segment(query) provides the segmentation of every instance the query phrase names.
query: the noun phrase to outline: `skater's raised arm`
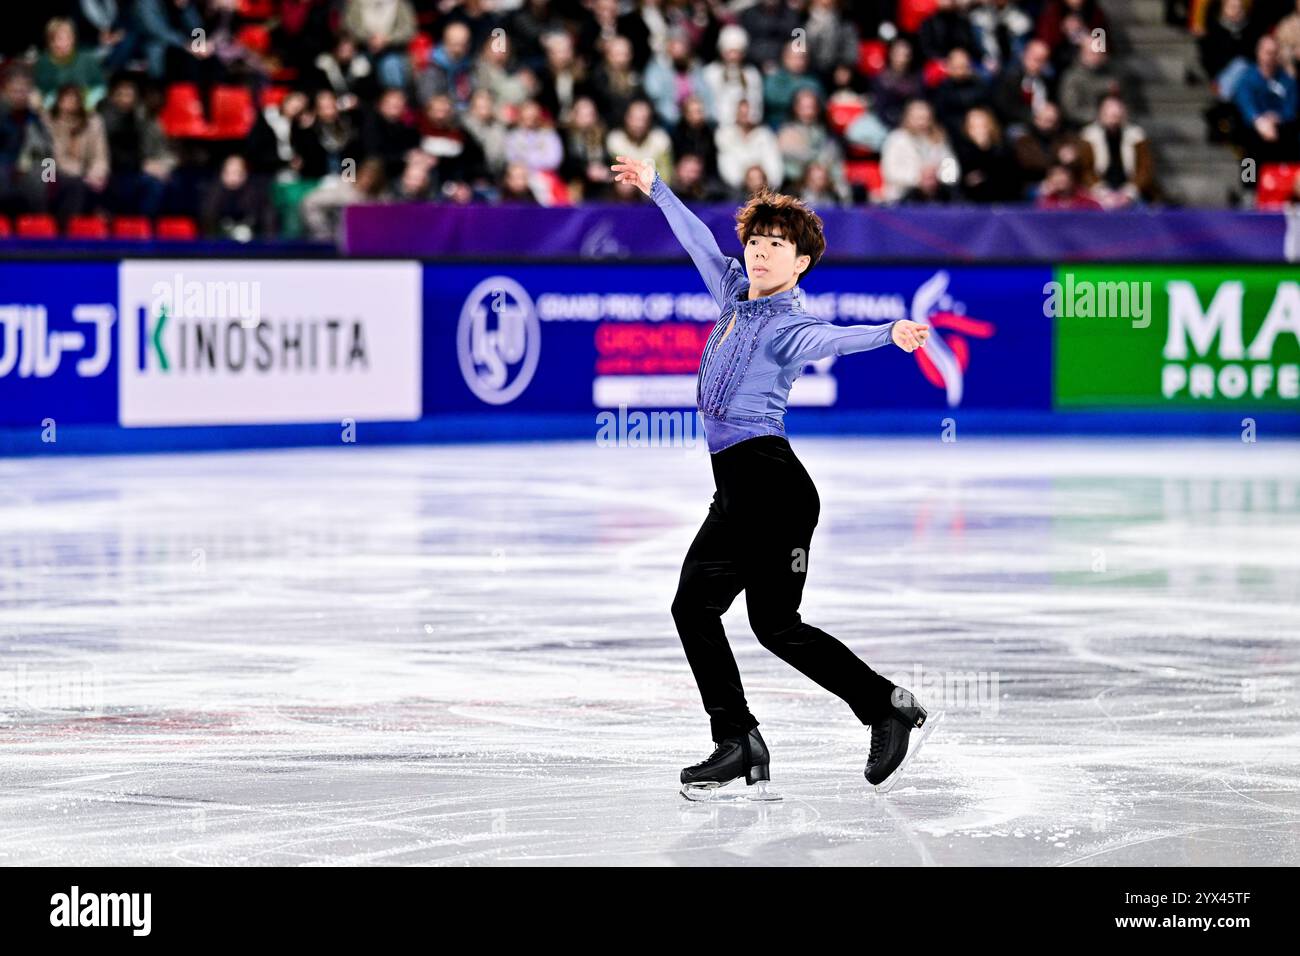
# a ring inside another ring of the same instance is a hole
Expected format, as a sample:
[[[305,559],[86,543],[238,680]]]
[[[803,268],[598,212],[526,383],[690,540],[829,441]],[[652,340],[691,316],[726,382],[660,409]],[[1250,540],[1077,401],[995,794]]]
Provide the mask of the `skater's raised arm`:
[[[610,167],[617,173],[616,182],[630,182],[637,186],[661,208],[676,238],[691,258],[710,292],[721,308],[725,308],[731,295],[738,287],[737,280],[743,281],[744,270],[738,260],[724,255],[711,231],[673,192],[667,184],[658,174],[650,160],[639,161],[629,157],[617,156],[618,163]]]
[[[834,355],[844,355],[878,348],[891,342],[909,352],[923,345],[929,333],[928,326],[903,319],[880,325],[838,326],[809,315],[777,331],[772,343],[773,350],[780,364],[802,363]]]

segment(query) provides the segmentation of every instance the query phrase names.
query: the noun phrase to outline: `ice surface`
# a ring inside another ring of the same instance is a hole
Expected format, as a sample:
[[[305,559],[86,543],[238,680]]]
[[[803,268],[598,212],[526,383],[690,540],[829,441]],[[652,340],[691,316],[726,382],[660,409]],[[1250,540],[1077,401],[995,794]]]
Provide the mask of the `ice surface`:
[[[870,735],[844,704],[761,648],[749,630],[741,596],[724,619],[767,744],[780,804],[691,805],[678,794],[678,770],[712,752],[707,723],[669,613],[681,561],[713,493],[703,449],[598,447],[589,442],[0,460],[0,864],[1038,864],[1057,865],[1300,864],[1300,445],[1277,442],[1130,440],[792,438],[817,483],[823,504],[801,613],[947,716],[892,794],[874,795],[862,776]]]

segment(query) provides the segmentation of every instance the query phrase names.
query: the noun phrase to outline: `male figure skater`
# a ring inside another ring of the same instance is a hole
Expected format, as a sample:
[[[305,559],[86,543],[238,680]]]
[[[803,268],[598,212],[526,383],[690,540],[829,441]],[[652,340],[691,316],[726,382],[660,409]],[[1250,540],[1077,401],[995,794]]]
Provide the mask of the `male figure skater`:
[[[911,693],[882,677],[833,636],[803,621],[798,612],[806,576],[808,551],[821,506],[815,485],[787,442],[783,418],[790,386],[810,360],[877,348],[890,342],[909,352],[925,344],[930,327],[904,319],[880,326],[839,327],[805,311],[799,284],[826,250],[820,217],[796,198],[762,190],[737,212],[736,232],[744,248],[744,265],[722,253],[710,230],[679,200],[647,160],[617,156],[616,181],[634,184],[662,209],[674,233],[693,260],[721,312],[704,348],[697,378],[697,404],[706,435],[716,489],[708,513],[685,558],[671,612],[710,720],[715,750],[709,758],[681,771],[682,794],[694,800],[711,797],[714,790],[744,776],[754,799],[780,799],[767,793],[769,754],[744,695],[736,662],[720,620],[741,589],[745,590],[749,622],[761,644],[850,705],[857,718],[872,729],[865,779],[887,790],[907,757],[910,731],[923,726],[928,714]]]

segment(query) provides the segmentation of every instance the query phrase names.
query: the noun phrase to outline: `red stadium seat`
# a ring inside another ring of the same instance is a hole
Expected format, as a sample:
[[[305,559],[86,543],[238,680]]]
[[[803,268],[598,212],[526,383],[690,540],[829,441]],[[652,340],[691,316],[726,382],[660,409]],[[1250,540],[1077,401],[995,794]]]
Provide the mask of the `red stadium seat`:
[[[1300,163],[1277,163],[1260,165],[1256,204],[1259,209],[1279,209],[1289,200],[1293,198],[1296,180],[1300,172]]]
[[[16,233],[19,238],[58,238],[58,229],[54,217],[47,214],[26,214],[18,216],[16,224]]]
[[[408,46],[408,55],[413,68],[419,69],[427,63],[436,44],[429,34],[420,32],[413,37]]]
[[[922,76],[924,85],[928,88],[934,88],[944,81],[947,77],[946,64],[940,60],[930,60],[923,65]]]
[[[156,237],[161,240],[191,241],[198,238],[198,231],[196,223],[190,218],[173,216],[159,218],[156,223]]]
[[[248,24],[239,29],[236,35],[236,41],[248,49],[261,55],[265,55],[271,50],[271,35],[269,30],[264,26],[257,24]]]
[[[150,240],[152,236],[152,225],[149,219],[143,216],[119,216],[113,221],[112,234],[114,239],[139,240]]]
[[[937,0],[899,0],[898,7],[898,27],[902,32],[912,34],[917,32],[921,24],[937,10]]]
[[[870,160],[847,161],[844,168],[847,181],[853,184],[863,186],[871,196],[879,195],[883,188],[883,181],[879,162]]]
[[[874,76],[882,71],[887,64],[887,58],[888,48],[886,42],[876,39],[861,41],[859,45],[859,56],[857,66],[857,71],[867,76]]]
[[[275,5],[274,0],[239,0],[238,12],[241,17],[251,20],[265,20],[275,16]]]
[[[566,182],[553,171],[538,171],[537,175],[547,188],[547,199],[544,205],[553,206],[568,206],[573,205]]]
[[[109,238],[109,231],[107,221],[101,217],[90,215],[70,216],[65,234],[66,238],[99,240]]]
[[[7,216],[0,215],[0,238],[9,238],[12,234],[12,230],[10,222]]]
[[[272,85],[263,88],[260,93],[259,100],[259,105],[262,109],[268,106],[279,106],[283,101],[289,92],[290,88],[286,86],[276,85]]]
[[[861,100],[848,98],[829,103],[827,111],[827,124],[836,135],[841,135],[855,119],[865,111],[865,105]]]
[[[251,91],[247,87],[237,86],[218,86],[213,89],[212,98],[212,114],[211,135],[218,139],[241,139],[249,134],[255,120],[255,108]]]
[[[208,125],[204,117],[202,105],[197,86],[192,83],[173,83],[167,89],[165,101],[159,119],[164,131],[169,136],[175,138],[194,138],[208,136]]]

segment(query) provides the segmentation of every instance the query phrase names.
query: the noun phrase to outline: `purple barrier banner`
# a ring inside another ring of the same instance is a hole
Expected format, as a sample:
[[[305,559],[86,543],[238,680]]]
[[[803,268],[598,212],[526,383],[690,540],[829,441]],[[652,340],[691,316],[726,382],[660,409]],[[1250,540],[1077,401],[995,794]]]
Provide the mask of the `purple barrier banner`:
[[[1059,261],[1286,262],[1287,224],[1284,214],[1247,211],[1174,209],[1123,211],[1054,211],[1014,208],[857,207],[819,209],[828,239],[826,262],[990,262],[1050,263]],[[659,209],[648,201],[638,205],[607,204],[558,208],[511,204],[467,207],[425,204],[354,206],[345,211],[343,243],[348,255],[432,258],[465,257],[490,260],[567,258],[604,259],[680,258],[684,256]],[[734,232],[734,206],[691,207],[713,231],[727,255],[740,255]]]

